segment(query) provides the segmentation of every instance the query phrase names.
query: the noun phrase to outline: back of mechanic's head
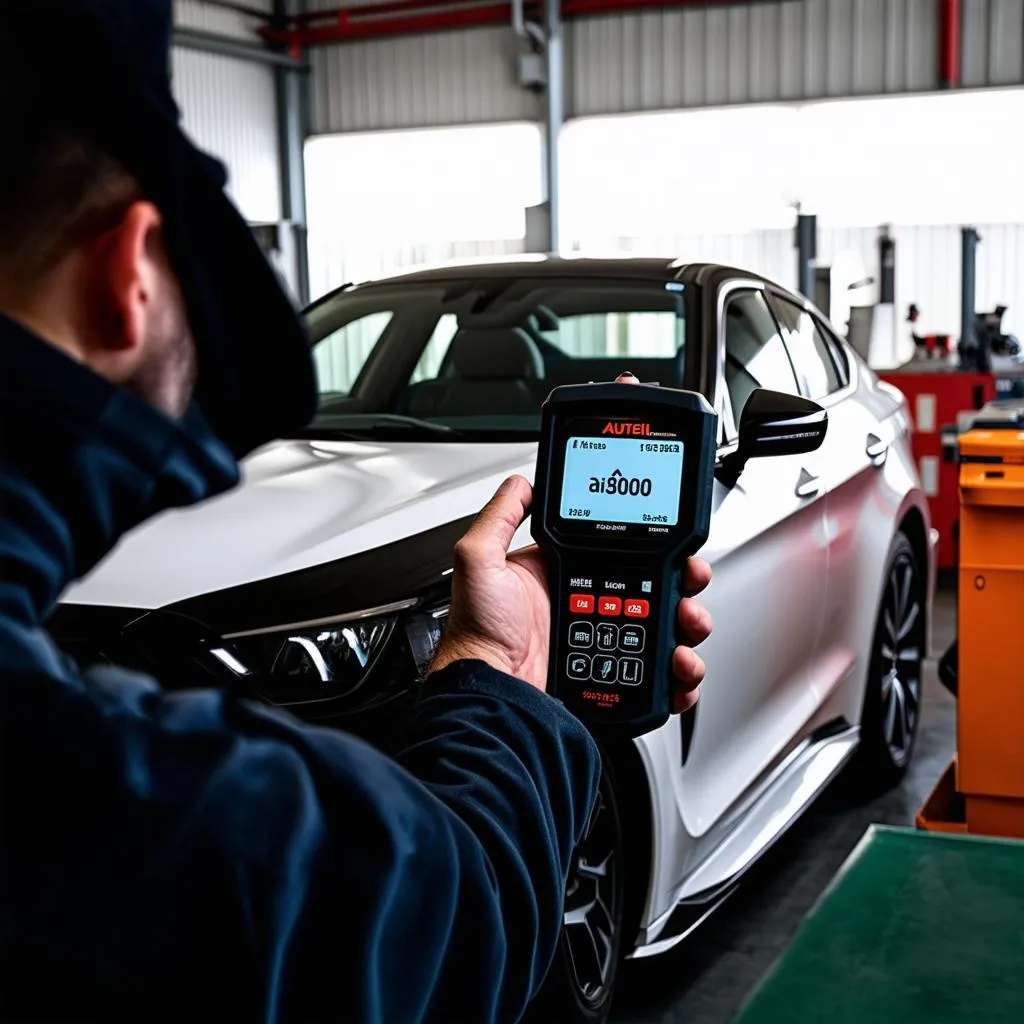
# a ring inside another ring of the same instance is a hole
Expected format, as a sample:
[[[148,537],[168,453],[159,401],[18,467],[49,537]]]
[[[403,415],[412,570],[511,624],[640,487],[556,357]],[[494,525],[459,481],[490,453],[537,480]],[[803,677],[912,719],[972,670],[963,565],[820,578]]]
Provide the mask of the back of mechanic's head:
[[[59,109],[36,108],[15,116],[18,159],[0,162],[0,310],[114,383],[124,385],[175,418],[184,412],[194,385],[195,355],[181,292],[167,256],[159,210],[146,199],[137,181],[117,160],[73,125],[64,123]],[[0,72],[4,77],[20,72],[27,76],[26,95],[32,97],[31,78],[35,71],[22,66],[17,72],[7,64]]]

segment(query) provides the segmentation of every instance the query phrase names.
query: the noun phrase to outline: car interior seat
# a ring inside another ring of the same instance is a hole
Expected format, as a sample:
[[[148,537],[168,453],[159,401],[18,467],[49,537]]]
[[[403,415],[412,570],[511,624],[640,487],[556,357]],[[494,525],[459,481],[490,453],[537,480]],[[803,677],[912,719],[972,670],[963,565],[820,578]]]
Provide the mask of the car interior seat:
[[[436,417],[530,415],[538,412],[541,398],[535,383],[544,379],[544,363],[537,345],[524,329],[516,327],[495,328],[463,328],[453,338],[437,379],[416,384],[408,390],[404,405],[408,414],[417,417]]]

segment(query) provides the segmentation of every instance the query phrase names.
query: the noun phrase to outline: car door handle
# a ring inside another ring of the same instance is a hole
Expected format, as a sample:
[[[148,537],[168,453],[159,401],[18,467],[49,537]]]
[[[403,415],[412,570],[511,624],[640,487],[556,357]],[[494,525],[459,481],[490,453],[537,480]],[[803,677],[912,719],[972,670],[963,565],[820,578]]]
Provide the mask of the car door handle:
[[[821,492],[821,483],[820,478],[811,474],[805,469],[801,468],[800,475],[795,490],[796,496],[802,499],[807,499],[815,497]]]
[[[870,432],[867,437],[865,448],[865,452],[868,457],[876,466],[880,466],[884,463],[889,447],[889,442]]]

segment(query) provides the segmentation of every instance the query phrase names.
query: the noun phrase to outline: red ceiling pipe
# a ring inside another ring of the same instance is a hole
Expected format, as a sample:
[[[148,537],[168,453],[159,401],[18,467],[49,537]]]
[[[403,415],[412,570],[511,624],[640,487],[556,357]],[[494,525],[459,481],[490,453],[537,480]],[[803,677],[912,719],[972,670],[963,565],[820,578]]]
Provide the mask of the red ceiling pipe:
[[[387,0],[383,3],[349,8],[318,10],[289,18],[288,28],[263,28],[259,33],[269,41],[287,44],[290,50],[313,45],[423,33],[449,29],[511,23],[511,3],[505,0]],[[743,0],[563,0],[562,17],[623,13],[643,9],[694,6],[736,6]],[[540,10],[540,0],[527,0],[527,10]]]
[[[428,11],[436,12],[455,8],[474,8],[494,6],[502,6],[510,11],[512,5],[508,2],[500,3],[496,0],[386,0],[380,3],[374,2],[359,6],[346,8],[332,8],[313,10],[290,16],[287,21],[293,26],[299,26],[322,22],[337,22],[342,15],[347,20],[351,17],[370,17],[375,18],[379,15],[389,15]],[[526,7],[540,7],[541,0],[528,1]]]
[[[375,3],[357,7],[318,10],[291,17],[287,28],[262,28],[259,33],[270,41],[302,46],[432,32],[449,29],[478,27],[494,24],[508,24],[511,20],[511,3],[499,0],[388,0],[379,4]],[[527,8],[536,6],[528,2]]]
[[[424,14],[395,15],[385,18],[363,18],[358,16],[359,8],[338,11],[335,22],[319,26],[313,25],[295,29],[261,29],[259,34],[270,41],[303,47],[321,44],[424,33],[449,29],[468,28],[500,23],[509,23],[509,7],[498,4],[464,9],[452,8]]]
[[[954,88],[959,85],[960,47],[960,0],[938,0],[939,8],[939,55],[938,59],[939,83],[941,88]]]

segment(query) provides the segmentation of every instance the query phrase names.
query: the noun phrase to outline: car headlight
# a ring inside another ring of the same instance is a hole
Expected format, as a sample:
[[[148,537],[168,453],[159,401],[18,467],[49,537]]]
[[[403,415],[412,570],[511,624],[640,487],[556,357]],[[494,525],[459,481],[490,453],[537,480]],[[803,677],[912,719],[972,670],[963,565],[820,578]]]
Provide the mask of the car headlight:
[[[232,634],[209,651],[230,672],[245,679],[259,696],[280,706],[323,701],[370,703],[394,691],[399,686],[409,689],[425,670],[435,649],[447,614],[447,606],[411,611],[418,601],[410,600],[380,608],[296,626]]]

